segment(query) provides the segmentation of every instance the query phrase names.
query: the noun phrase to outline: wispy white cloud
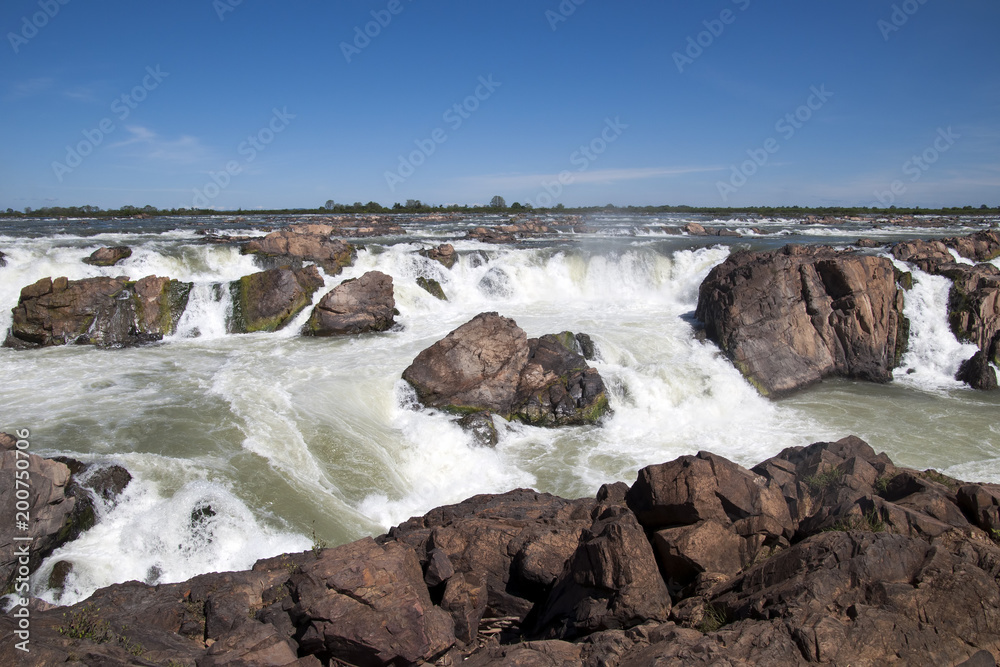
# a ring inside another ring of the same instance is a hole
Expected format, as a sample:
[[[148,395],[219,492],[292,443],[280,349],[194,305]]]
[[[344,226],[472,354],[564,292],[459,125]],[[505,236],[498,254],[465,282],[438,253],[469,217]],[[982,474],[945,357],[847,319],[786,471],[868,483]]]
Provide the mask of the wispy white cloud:
[[[48,91],[53,87],[55,82],[52,78],[44,77],[40,77],[14,83],[8,95],[8,99],[23,99],[35,96]]]
[[[653,167],[645,168],[611,169],[587,171],[569,171],[573,184],[610,184],[618,182],[677,176],[696,173],[703,173],[725,171],[725,167]],[[499,174],[462,177],[461,180],[471,185],[488,188],[511,189],[536,188],[559,178],[560,172],[545,174]]]
[[[148,160],[186,164],[193,164],[201,162],[212,157],[212,153],[210,149],[202,145],[198,138],[187,135],[183,135],[176,139],[170,140],[162,138],[156,133],[148,128],[141,126],[126,126],[126,130],[130,136],[123,140],[110,145],[110,149],[119,149],[130,146],[134,146],[137,155]]]

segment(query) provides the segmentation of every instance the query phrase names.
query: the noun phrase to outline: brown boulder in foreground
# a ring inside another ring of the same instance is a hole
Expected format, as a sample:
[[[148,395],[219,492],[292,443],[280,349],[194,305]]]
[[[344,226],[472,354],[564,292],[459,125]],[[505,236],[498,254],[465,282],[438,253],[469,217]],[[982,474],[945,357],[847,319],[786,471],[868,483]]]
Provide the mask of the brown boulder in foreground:
[[[888,259],[834,251],[825,247],[788,246],[773,252],[737,252],[713,270],[701,285],[696,317],[704,323],[709,338],[716,342],[742,373],[765,396],[783,395],[832,375],[887,383],[906,343],[908,327],[903,324],[903,292],[897,287],[894,267]]]

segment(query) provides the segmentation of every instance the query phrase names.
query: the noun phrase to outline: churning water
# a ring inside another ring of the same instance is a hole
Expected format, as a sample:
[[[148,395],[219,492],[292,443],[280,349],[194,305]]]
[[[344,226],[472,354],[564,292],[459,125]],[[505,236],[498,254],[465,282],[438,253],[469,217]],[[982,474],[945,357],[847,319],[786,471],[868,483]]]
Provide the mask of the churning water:
[[[355,265],[327,281],[326,289],[375,269],[393,276],[399,327],[387,333],[332,339],[298,337],[309,308],[282,332],[233,336],[224,332],[229,293],[215,286],[261,269],[231,246],[204,244],[194,231],[201,225],[227,226],[232,234],[261,233],[211,219],[119,224],[59,222],[7,229],[0,238],[9,265],[0,269],[0,327],[6,330],[21,287],[47,276],[166,276],[196,283],[177,333],[160,344],[126,351],[73,346],[23,352],[0,349],[2,430],[31,429],[33,452],[124,465],[135,479],[115,505],[101,506],[98,525],[51,556],[34,577],[34,594],[56,601],[46,581],[60,559],[74,564],[60,603],[76,602],[103,585],[128,580],[172,583],[204,572],[248,568],[259,558],[306,549],[317,539],[334,545],[377,533],[416,514],[475,495],[528,487],[569,497],[592,495],[605,481],[633,481],[638,468],[706,449],[751,466],[785,447],[857,434],[904,466],[934,467],[961,478],[1000,482],[999,398],[965,389],[951,377],[972,349],[956,342],[945,323],[947,283],[919,272],[906,309],[913,325],[910,350],[889,386],[829,381],[779,402],[761,398],[711,343],[697,341],[692,317],[701,280],[732,251],[719,240],[768,248],[801,240],[843,244],[859,235],[858,229],[811,226],[805,232],[792,221],[716,221],[746,231],[745,239],[691,238],[656,231],[679,220],[619,217],[588,221],[598,230],[508,247],[456,240],[460,261],[450,270],[416,253],[483,221],[471,219],[436,225],[410,223],[404,237],[366,240]],[[445,414],[413,408],[410,392],[399,376],[417,353],[484,310],[514,318],[530,337],[567,330],[592,334],[614,412],[602,426],[549,430],[510,424],[495,449],[478,448]],[[100,269],[80,262],[100,245],[128,244],[136,252],[116,267]],[[418,277],[438,279],[449,299],[441,302],[415,284]],[[881,231],[887,241],[920,234],[918,230]]]

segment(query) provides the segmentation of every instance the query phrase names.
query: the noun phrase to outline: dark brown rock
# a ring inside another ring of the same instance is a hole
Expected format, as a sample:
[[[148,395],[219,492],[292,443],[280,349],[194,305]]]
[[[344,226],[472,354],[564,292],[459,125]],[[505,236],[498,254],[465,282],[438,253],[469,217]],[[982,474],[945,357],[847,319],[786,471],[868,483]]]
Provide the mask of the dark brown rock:
[[[445,552],[456,573],[482,575],[488,592],[488,611],[495,617],[524,617],[535,603],[543,599],[577,548],[580,536],[593,523],[590,514],[595,501],[586,499],[571,501],[528,490],[516,490],[505,494],[477,496],[457,505],[441,507],[420,518],[411,519],[390,531],[387,537],[413,546],[423,562],[429,561],[429,553],[436,548]]]
[[[997,390],[998,384],[996,374],[984,352],[980,350],[969,359],[962,363],[956,375],[956,379],[966,383],[975,389],[984,391]]]
[[[937,266],[943,263],[954,263],[954,258],[943,241],[916,240],[897,243],[890,250],[891,254],[898,260],[913,264],[925,272],[935,273]]]
[[[226,326],[230,333],[248,333],[279,330],[288,324],[294,316],[311,303],[312,296],[324,283],[315,265],[300,269],[279,268],[249,275],[229,284],[233,306],[232,315]]]
[[[944,239],[943,241],[947,246],[955,249],[961,256],[976,262],[987,262],[1000,256],[1000,233],[992,230],[985,230],[962,237]]]
[[[119,262],[132,256],[132,250],[126,246],[117,246],[115,247],[104,247],[100,248],[82,261],[91,265],[104,267],[113,266]]]
[[[741,635],[767,624],[775,631],[789,634],[801,654],[785,665],[804,661],[849,664],[879,660],[917,665],[957,664],[981,649],[998,650],[1000,616],[993,610],[1000,600],[997,580],[965,555],[946,545],[898,535],[845,532],[827,532],[816,535],[754,567],[713,593],[713,604],[737,623],[717,632],[728,648],[727,657],[756,664],[768,648],[762,644],[739,647]],[[997,551],[994,547],[981,544],[981,549]]]
[[[609,408],[603,381],[598,374],[574,348],[579,345],[573,334],[549,335],[529,340],[513,320],[501,317],[496,313],[484,313],[449,334],[446,338],[423,351],[403,373],[403,378],[413,386],[421,404],[454,412],[493,412],[503,417],[541,426],[595,423]]]
[[[361,666],[395,663],[408,664],[431,659],[447,650],[455,642],[454,624],[449,614],[431,602],[416,555],[410,547],[398,542],[389,542],[381,546],[369,538],[323,552],[317,561],[306,563],[291,579],[290,584],[295,606],[291,614],[301,631],[300,650],[308,654],[321,654]]]
[[[971,484],[962,486],[958,489],[956,500],[959,506],[976,526],[987,532],[996,540],[1000,541],[1000,485],[990,484]]]
[[[605,629],[628,628],[651,620],[668,621],[671,604],[670,596],[660,573],[650,544],[631,510],[618,504],[597,508],[594,524],[582,534],[579,545],[544,604],[540,607],[534,627],[535,633],[548,638],[570,639]]]
[[[768,252],[737,252],[712,271],[701,286],[696,317],[705,324],[707,334],[764,395],[775,396],[785,394],[833,375],[877,382],[888,382],[901,345],[902,291],[897,288],[893,266],[888,259],[842,253],[823,247],[786,246],[783,250]]]
[[[80,344],[94,344],[105,347],[127,347],[154,341],[173,333],[187,303],[191,284],[150,276],[133,283],[126,277],[112,278],[92,278],[69,282],[66,278],[44,279],[23,289],[18,306],[13,309],[13,323],[5,345],[21,349],[73,343]]]
[[[386,331],[394,325],[395,304],[392,277],[377,271],[369,271],[357,279],[345,281],[324,296],[313,310],[309,320],[303,328],[303,333],[315,336],[344,335]]]
[[[457,411],[471,411],[488,410],[501,415],[510,415],[513,410],[519,378],[530,354],[527,337],[512,319],[500,317],[497,313],[482,313],[449,334],[446,338],[421,352],[403,374],[403,379],[415,387],[419,399],[425,406]]]
[[[488,594],[487,587],[481,575],[474,573],[463,573],[448,579],[441,603],[441,607],[450,614],[454,622],[456,639],[465,644],[470,644],[477,638],[478,630],[488,603]]]
[[[345,242],[331,237],[335,230],[332,225],[318,224],[298,224],[269,234],[262,239],[256,239],[243,246],[244,254],[254,254],[262,258],[272,265],[279,266],[290,262],[294,266],[301,266],[302,262],[313,262],[320,267],[329,275],[339,274],[343,268],[352,264],[356,255],[356,248]]]
[[[949,296],[949,323],[953,332],[961,340],[966,340],[978,346],[983,353],[989,354],[994,341],[1000,333],[1000,269],[991,264],[983,264],[972,267],[967,265],[947,264],[937,268],[940,273],[949,277],[954,281]]]
[[[73,481],[68,467],[60,462],[42,458],[16,446],[18,439],[9,434],[0,434],[0,540],[0,590],[8,590],[13,585],[20,586],[26,582],[26,577],[37,569],[44,558],[94,524],[95,516],[89,497]],[[27,510],[18,510],[18,501],[27,503]],[[21,500],[18,491],[27,491],[27,500]],[[29,437],[19,442],[31,442]],[[24,595],[28,591],[18,589]]]
[[[419,251],[419,254],[423,256],[438,262],[448,269],[451,269],[457,261],[457,255],[454,247],[450,244],[442,244],[435,247]]]
[[[881,247],[883,244],[875,240],[868,238],[861,238],[854,244],[858,247],[868,249]]]

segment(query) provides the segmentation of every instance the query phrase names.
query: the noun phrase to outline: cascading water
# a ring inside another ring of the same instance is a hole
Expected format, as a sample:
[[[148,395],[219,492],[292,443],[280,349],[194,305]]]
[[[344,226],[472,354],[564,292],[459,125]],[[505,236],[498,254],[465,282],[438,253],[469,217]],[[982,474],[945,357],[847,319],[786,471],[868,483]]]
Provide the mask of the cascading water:
[[[46,276],[159,275],[195,283],[176,333],[156,346],[110,351],[74,346],[26,352],[0,350],[2,429],[31,428],[35,453],[123,464],[136,478],[115,506],[102,506],[99,525],[52,555],[34,578],[34,593],[53,601],[60,593],[47,587],[48,574],[59,559],[74,565],[60,603],[78,601],[99,587],[121,580],[177,581],[208,570],[247,568],[256,558],[308,548],[311,534],[333,545],[377,533],[413,515],[478,494],[528,487],[569,497],[592,495],[602,482],[632,481],[638,468],[705,449],[750,465],[787,447],[857,433],[904,465],[931,465],[999,482],[1000,434],[996,429],[997,399],[972,394],[950,379],[964,346],[942,342],[946,293],[936,278],[918,274],[906,308],[914,329],[910,352],[891,386],[832,381],[778,402],[762,399],[712,343],[698,340],[692,319],[700,283],[730,253],[730,247],[660,233],[629,236],[637,228],[656,228],[655,221],[608,218],[609,233],[567,235],[522,247],[491,246],[468,240],[452,241],[461,259],[450,270],[416,252],[454,237],[456,231],[427,226],[398,239],[367,241],[356,262],[315,294],[314,303],[340,282],[376,269],[393,276],[398,328],[381,334],[323,339],[298,336],[309,309],[274,334],[228,335],[229,282],[260,269],[234,247],[200,244],[188,230],[51,237],[0,236],[9,263],[0,273],[0,324],[7,327],[21,287]],[[484,310],[513,318],[531,337],[568,330],[591,334],[598,347],[596,366],[608,385],[613,413],[601,426],[551,430],[503,424],[496,449],[477,448],[449,416],[413,406],[400,374],[419,352]],[[134,255],[117,267],[99,269],[80,262],[99,245],[132,245]],[[798,227],[786,221],[755,221],[763,247],[793,239]],[[437,299],[416,284],[419,277],[438,280],[448,300]],[[949,448],[935,446],[947,433]]]

